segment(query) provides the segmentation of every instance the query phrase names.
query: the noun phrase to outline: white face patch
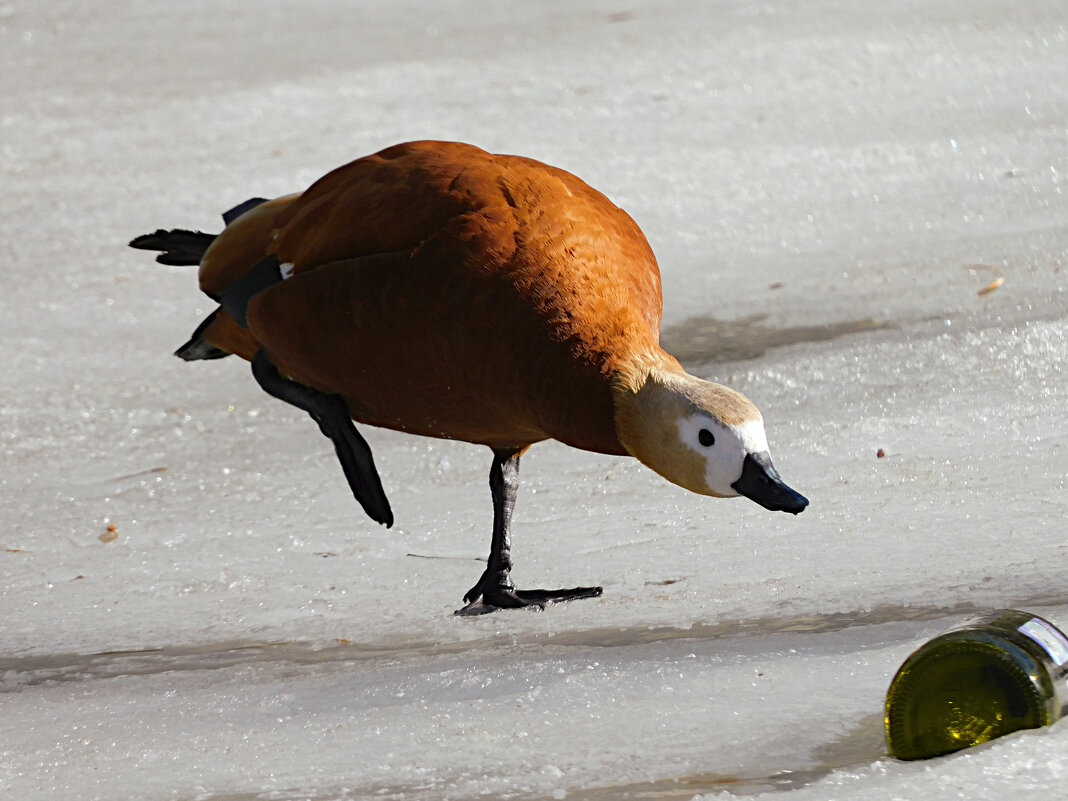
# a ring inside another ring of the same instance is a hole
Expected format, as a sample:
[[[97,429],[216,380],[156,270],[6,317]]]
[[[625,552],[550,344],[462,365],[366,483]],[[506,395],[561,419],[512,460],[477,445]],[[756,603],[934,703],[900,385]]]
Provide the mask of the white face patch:
[[[750,453],[768,452],[769,448],[762,420],[758,418],[733,426],[727,426],[708,415],[697,413],[678,420],[678,430],[681,441],[701,456],[705,463],[705,479],[709,492],[724,497],[733,497],[739,494],[731,485],[740,478],[745,457]]]
[[[290,278],[296,266],[292,263],[283,263],[279,265],[280,274],[283,280]]]
[[[751,453],[770,452],[770,451],[762,419],[749,420],[735,427],[746,449],[746,454]]]

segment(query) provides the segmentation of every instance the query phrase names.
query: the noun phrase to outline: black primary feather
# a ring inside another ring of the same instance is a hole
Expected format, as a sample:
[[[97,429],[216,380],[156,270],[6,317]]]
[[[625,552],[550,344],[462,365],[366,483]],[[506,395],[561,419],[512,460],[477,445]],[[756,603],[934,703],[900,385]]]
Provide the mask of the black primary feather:
[[[194,266],[199,265],[203,255],[215,239],[215,235],[201,232],[178,229],[168,231],[160,229],[155,232],[137,237],[130,242],[129,246],[137,249],[161,251],[155,260],[161,264],[181,266]]]

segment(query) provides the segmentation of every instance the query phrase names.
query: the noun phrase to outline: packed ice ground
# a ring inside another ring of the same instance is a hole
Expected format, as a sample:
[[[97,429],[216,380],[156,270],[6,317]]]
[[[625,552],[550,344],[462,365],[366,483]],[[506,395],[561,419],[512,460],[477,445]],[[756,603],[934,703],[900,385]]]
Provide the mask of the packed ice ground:
[[[1022,605],[1068,626],[1068,386],[1068,198],[1068,7],[1060,0],[891,0],[882,3],[689,0],[672,4],[431,2],[86,3],[0,1],[0,243],[5,267],[0,322],[4,353],[0,397],[0,797],[171,800],[748,797],[779,789],[790,799],[1000,798],[1059,795],[1068,776],[1068,727],[1060,725],[924,764],[886,758],[879,715],[888,679],[913,646],[978,609]],[[218,230],[218,213],[250,196],[293,192],[336,165],[402,139],[449,137],[542,159],[574,171],[629,210],[652,240],[664,274],[666,339],[697,373],[742,389],[762,406],[779,471],[813,503],[799,518],[684,493],[635,463],[543,443],[525,457],[516,527],[516,581],[536,586],[603,582],[605,597],[533,612],[453,617],[488,548],[487,450],[367,429],[399,524],[389,532],[364,519],[345,488],[329,445],[303,415],[263,395],[239,360],[185,365],[169,355],[210,308],[190,269],[161,267],[123,243],[161,225]]]

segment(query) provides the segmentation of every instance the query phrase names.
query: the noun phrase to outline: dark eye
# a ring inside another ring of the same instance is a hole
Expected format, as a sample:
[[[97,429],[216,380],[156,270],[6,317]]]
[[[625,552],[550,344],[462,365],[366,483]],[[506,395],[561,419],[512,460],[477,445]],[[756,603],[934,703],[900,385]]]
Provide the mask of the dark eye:
[[[711,447],[715,442],[715,438],[712,432],[707,429],[701,429],[699,432],[698,437],[700,444],[705,447]]]

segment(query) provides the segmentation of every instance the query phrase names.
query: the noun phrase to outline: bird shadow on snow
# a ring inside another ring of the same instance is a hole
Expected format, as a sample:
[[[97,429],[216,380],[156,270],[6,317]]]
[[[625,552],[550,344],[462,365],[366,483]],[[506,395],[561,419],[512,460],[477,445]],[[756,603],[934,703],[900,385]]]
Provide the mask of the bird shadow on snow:
[[[684,364],[716,363],[749,360],[760,357],[769,349],[802,343],[827,341],[848,335],[896,328],[895,324],[868,319],[814,325],[777,328],[766,323],[767,315],[760,314],[729,321],[720,320],[708,315],[693,317],[663,330],[661,334],[661,346]]]

